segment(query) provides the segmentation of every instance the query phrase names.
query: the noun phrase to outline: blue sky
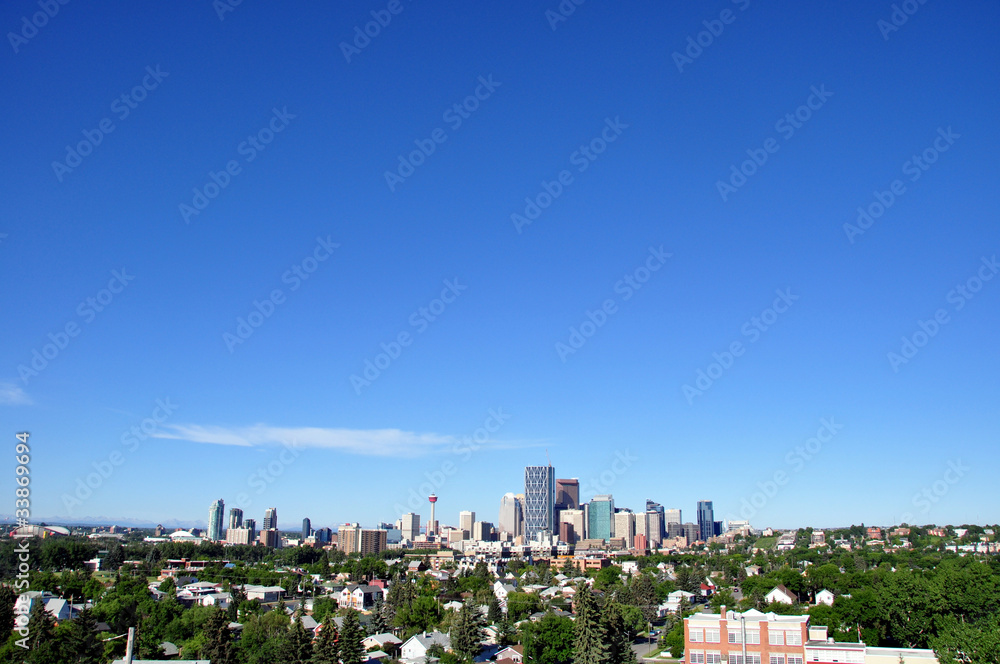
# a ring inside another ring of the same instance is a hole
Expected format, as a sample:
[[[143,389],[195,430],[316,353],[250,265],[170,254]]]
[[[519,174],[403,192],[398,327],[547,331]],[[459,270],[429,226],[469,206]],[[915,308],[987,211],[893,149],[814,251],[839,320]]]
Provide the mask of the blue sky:
[[[468,508],[495,522],[501,494],[523,489],[523,466],[553,461],[558,477],[580,477],[585,494],[612,492],[618,505],[638,509],[648,497],[693,518],[697,499],[714,499],[717,514],[775,526],[999,521],[995,490],[998,302],[997,96],[1000,53],[995,2],[913,4],[904,23],[890,3],[635,2],[582,4],[562,22],[551,19],[558,2],[441,8],[423,3],[243,3],[221,14],[209,0],[147,7],[63,5],[46,21],[36,2],[17,1],[0,8],[3,118],[2,309],[6,314],[0,353],[0,415],[7,435],[31,431],[32,516],[196,523],[219,496],[257,518],[276,505],[282,524],[390,521],[432,487],[442,523]],[[372,20],[372,37],[347,48]],[[857,227],[860,206],[876,217]]]

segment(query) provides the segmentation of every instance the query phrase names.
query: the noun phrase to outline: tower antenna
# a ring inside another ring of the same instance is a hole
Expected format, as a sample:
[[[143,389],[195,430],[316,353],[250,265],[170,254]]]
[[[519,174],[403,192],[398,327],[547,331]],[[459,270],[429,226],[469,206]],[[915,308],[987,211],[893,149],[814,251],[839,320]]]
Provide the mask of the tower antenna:
[[[547,449],[546,447],[545,453],[546,451],[546,456],[548,461],[548,465],[551,467],[552,466],[551,459],[549,456]]]

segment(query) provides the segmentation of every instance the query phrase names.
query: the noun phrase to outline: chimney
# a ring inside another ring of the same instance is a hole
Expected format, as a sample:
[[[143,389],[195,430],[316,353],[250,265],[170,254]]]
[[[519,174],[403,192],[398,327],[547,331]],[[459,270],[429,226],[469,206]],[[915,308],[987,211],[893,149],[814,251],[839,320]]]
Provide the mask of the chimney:
[[[727,616],[726,605],[721,605],[720,610],[720,615],[724,618]]]

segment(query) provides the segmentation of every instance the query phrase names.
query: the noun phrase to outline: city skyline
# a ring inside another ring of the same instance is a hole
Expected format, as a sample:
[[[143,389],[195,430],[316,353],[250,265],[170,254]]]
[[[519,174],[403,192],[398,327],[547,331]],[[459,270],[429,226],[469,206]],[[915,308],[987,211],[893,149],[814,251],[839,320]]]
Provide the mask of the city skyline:
[[[0,226],[0,307],[11,315],[0,346],[0,415],[11,431],[31,432],[32,518],[203,522],[218,495],[260,522],[266,506],[323,524],[392,520],[438,495],[442,524],[468,509],[494,522],[499,496],[523,486],[523,468],[548,462],[579,478],[581,500],[605,493],[637,511],[648,498],[691,514],[710,485],[716,520],[730,516],[782,528],[804,523],[983,522],[998,520],[1000,501],[987,471],[998,459],[994,418],[1000,357],[992,340],[1000,318],[1000,232],[996,197],[1000,45],[993,34],[1000,7],[926,3],[897,30],[883,31],[892,3],[769,4],[723,0],[718,4],[584,4],[553,26],[544,8],[473,4],[452,12],[410,3],[358,54],[337,47],[372,19],[372,7],[241,4],[221,20],[209,3],[64,7],[41,28],[17,3],[0,6],[4,33],[38,29],[25,43],[8,44],[3,82],[13,103],[3,133],[6,213]],[[176,485],[194,479],[192,460],[212,472],[207,486],[177,496]],[[328,468],[355,475],[320,491],[314,477]]]

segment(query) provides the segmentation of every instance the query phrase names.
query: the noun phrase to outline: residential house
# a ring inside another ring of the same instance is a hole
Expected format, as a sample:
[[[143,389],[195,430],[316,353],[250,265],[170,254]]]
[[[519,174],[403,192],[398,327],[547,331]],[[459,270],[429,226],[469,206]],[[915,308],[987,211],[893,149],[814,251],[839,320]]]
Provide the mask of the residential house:
[[[438,644],[446,651],[451,650],[450,635],[435,631],[432,632],[424,632],[416,634],[406,641],[400,648],[400,659],[413,662],[422,661],[427,655],[427,650],[433,645]]]
[[[815,605],[824,604],[828,606],[832,606],[834,602],[835,598],[834,593],[826,589],[824,589],[816,593],[815,600]]]
[[[795,604],[798,600],[796,595],[790,591],[784,586],[784,585],[780,584],[765,595],[765,603],[769,603],[776,602],[789,605]]]

